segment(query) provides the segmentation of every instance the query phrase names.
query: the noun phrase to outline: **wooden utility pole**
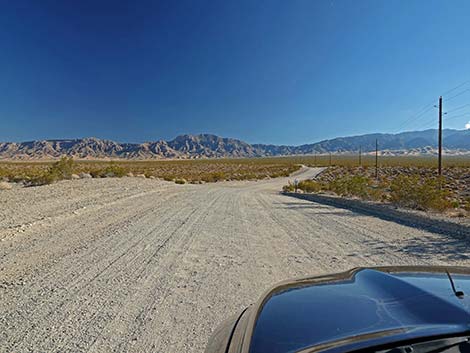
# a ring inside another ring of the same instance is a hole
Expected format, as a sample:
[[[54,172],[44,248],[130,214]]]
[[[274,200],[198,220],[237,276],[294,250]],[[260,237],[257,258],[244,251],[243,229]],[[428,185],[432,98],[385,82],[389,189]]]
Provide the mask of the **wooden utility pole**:
[[[360,146],[359,151],[359,166],[362,166],[362,161],[361,157],[363,156],[361,156],[362,150],[362,146]]]
[[[377,181],[378,179],[378,139],[376,139],[376,143],[375,156],[375,175]]]
[[[439,120],[438,145],[439,143],[438,150],[438,173],[440,177],[442,174],[442,96],[440,96],[439,99]]]
[[[315,152],[314,155],[314,165],[317,166],[317,156]]]
[[[332,164],[332,154],[330,151],[329,156],[329,166],[333,165]]]

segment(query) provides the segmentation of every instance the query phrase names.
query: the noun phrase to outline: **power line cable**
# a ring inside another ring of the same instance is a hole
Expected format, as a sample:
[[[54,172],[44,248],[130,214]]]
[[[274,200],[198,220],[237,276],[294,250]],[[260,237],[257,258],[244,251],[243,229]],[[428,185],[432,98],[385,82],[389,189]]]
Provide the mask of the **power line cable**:
[[[423,119],[428,118],[430,113],[431,113],[430,110],[436,107],[434,106],[433,106],[424,113],[429,113],[429,114],[424,114],[419,117],[418,117],[409,123],[407,124],[407,128],[410,128],[414,126],[418,123],[422,121]]]
[[[470,112],[465,112],[467,113],[464,113],[457,115],[446,118],[445,121],[447,121],[451,120],[465,116],[469,116],[470,118]]]
[[[425,106],[426,109],[424,110],[420,110],[420,112],[414,115],[398,126],[397,131],[402,129],[410,123],[420,119],[421,118],[429,111],[434,108],[433,102]]]
[[[459,110],[468,106],[470,106],[470,103],[466,103],[468,104],[465,104],[456,108],[452,109],[446,112],[449,112],[447,113],[453,112]]]
[[[422,124],[422,128],[425,129],[432,128],[436,123],[436,119],[434,118],[431,120],[429,120]],[[456,119],[465,116],[469,116],[470,118],[470,112],[460,114],[449,117],[445,117],[444,122],[448,122],[447,121]]]
[[[432,120],[428,120],[428,121],[422,124],[422,128],[425,129],[432,127],[430,126],[436,124],[436,120],[434,117]]]
[[[441,94],[441,96],[444,96],[465,85],[470,82],[470,80],[468,80],[464,82],[449,90]]]
[[[465,93],[469,91],[470,91],[470,88],[468,88],[455,95],[449,98],[446,98],[446,101],[448,101],[460,96]]]
[[[411,124],[415,124],[418,121],[422,119],[425,114],[433,108],[435,107],[434,103],[434,99],[432,102],[426,105],[415,114],[400,124],[396,131],[397,132],[403,129]],[[467,80],[450,89],[441,94],[441,96],[444,96],[470,83],[470,80]],[[468,91],[470,91],[470,88],[468,88],[463,91],[457,94],[450,98],[446,99],[446,101],[457,97],[463,94]]]

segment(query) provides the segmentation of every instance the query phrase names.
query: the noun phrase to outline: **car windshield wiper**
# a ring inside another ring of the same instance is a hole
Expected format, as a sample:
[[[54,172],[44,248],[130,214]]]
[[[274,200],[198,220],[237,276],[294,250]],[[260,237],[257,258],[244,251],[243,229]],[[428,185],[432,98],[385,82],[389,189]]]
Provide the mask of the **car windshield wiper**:
[[[376,353],[438,353],[454,347],[459,346],[459,352],[470,352],[470,345],[469,341],[470,337],[464,336],[466,337],[454,337],[430,341],[423,342],[396,347],[389,349],[384,350],[376,351]]]

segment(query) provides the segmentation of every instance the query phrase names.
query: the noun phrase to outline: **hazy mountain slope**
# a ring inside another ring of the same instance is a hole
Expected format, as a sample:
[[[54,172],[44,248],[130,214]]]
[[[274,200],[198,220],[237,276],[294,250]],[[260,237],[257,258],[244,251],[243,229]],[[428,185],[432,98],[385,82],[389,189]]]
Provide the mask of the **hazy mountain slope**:
[[[462,130],[464,131],[459,131],[446,137],[444,141],[445,141],[446,146],[449,148],[470,150],[470,130]]]
[[[209,158],[232,157],[250,157],[296,155],[333,152],[338,153],[356,152],[360,148],[366,153],[375,150],[376,138],[379,142],[379,149],[393,153],[434,153],[437,146],[437,130],[426,130],[391,134],[371,134],[348,137],[342,137],[299,146],[252,144],[233,138],[225,138],[210,134],[190,135],[181,135],[170,141],[156,141],[139,144],[127,143],[118,143],[113,141],[94,138],[63,140],[50,140],[32,141],[19,143],[11,142],[0,143],[0,159],[37,159],[58,158],[64,155],[80,158],[96,159],[101,158],[151,159],[166,158]],[[444,148],[449,152],[470,152],[470,130],[449,130],[443,130]]]
[[[433,129],[430,130],[407,132],[396,134],[383,134],[379,133],[348,137],[341,137],[333,139],[321,141],[317,143],[299,146],[294,149],[294,153],[298,154],[313,153],[340,152],[350,152],[357,151],[361,148],[365,152],[375,151],[376,138],[378,141],[380,150],[401,151],[420,149],[427,151],[437,148],[437,131]],[[449,149],[461,149],[470,150],[469,141],[469,131],[464,131],[447,129],[443,131],[444,148]]]

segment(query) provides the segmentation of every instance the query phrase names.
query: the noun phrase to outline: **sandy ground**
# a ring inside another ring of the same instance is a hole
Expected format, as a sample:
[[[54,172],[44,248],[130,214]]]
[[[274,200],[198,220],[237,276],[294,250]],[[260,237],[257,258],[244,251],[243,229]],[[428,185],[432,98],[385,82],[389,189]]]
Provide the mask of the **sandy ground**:
[[[278,281],[294,277],[341,271],[357,266],[400,264],[470,264],[470,250],[465,239],[429,233],[413,228],[344,210],[279,195],[278,190],[288,179],[277,179],[268,181],[185,185],[133,178],[68,181],[49,186],[0,191],[0,352],[202,352],[211,332],[220,321],[256,300],[266,289]],[[301,178],[318,173],[315,169],[303,169]]]

